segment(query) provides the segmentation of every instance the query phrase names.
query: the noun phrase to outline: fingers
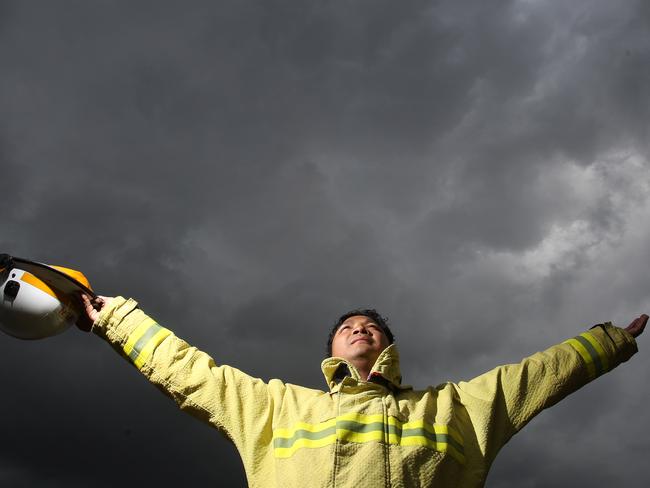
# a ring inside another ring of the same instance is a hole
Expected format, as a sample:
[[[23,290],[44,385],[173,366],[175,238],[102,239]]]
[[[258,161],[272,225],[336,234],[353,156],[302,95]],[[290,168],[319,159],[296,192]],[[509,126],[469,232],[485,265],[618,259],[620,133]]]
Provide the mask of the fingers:
[[[647,324],[649,317],[647,314],[643,314],[634,320],[625,330],[631,334],[635,338],[641,334],[644,330]]]
[[[637,320],[637,336],[641,334],[644,330],[647,324],[649,317],[648,315],[644,314],[642,314]]]
[[[98,311],[102,309],[105,303],[104,297],[98,296],[89,300],[90,305],[92,306],[94,310]]]
[[[80,295],[85,309],[89,312],[96,311],[100,311],[110,299],[104,296],[89,297],[86,293],[81,293]]]
[[[113,299],[113,297],[101,296],[97,296],[92,302],[96,310],[100,312],[105,307],[109,305],[109,304]]]
[[[94,309],[90,301],[90,298],[85,293],[81,293],[80,295],[81,299],[84,309],[88,315],[93,309]]]
[[[81,308],[81,314],[77,321],[76,325],[82,330],[86,331],[90,331],[94,322],[99,318],[99,313],[110,299],[107,297],[99,296],[95,297],[91,297],[84,293],[80,293],[79,297]]]
[[[81,313],[76,322],[77,327],[81,330],[86,332],[90,331],[95,320],[95,316],[96,312],[88,296],[82,293],[79,297],[81,304]]]

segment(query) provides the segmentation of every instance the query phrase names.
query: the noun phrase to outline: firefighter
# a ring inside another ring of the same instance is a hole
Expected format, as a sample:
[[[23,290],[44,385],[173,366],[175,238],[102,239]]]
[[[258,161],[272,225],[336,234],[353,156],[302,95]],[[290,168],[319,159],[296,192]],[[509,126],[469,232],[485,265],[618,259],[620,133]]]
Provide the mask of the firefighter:
[[[447,382],[418,391],[402,382],[395,339],[385,319],[373,309],[348,311],[334,323],[328,339],[328,357],[320,364],[328,388],[322,391],[289,384],[274,379],[266,383],[229,366],[219,365],[207,354],[186,343],[141,310],[135,300],[120,298],[82,296],[84,311],[78,326],[102,337],[151,381],[187,412],[222,432],[238,448],[250,487],[334,486],[339,487],[428,487],[437,486],[470,488],[483,486],[490,467],[500,448],[538,413],[628,359],[637,351],[636,339],[643,331],[649,318],[644,313],[624,329],[605,322],[515,364],[498,367],[467,382]]]

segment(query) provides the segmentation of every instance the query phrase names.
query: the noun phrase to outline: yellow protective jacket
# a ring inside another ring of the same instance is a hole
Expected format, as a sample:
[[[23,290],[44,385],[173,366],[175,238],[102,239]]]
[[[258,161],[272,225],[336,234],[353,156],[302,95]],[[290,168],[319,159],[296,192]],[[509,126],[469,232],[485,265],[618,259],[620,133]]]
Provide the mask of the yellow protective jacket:
[[[323,360],[322,367],[329,388],[327,392],[284,383],[276,378],[266,383],[229,366],[217,366],[211,357],[184,342],[138,309],[136,301],[119,298],[103,310],[93,327],[94,332],[105,338],[152,382],[177,402],[181,409],[217,428],[234,443],[242,458],[249,485],[253,487],[351,487],[483,487],[490,466],[500,448],[535,415],[598,376],[625,361],[636,352],[636,342],[627,332],[608,323],[599,326],[515,364],[500,366],[468,382],[446,383],[419,391],[401,384],[397,348],[393,345],[384,350],[375,364],[369,381],[364,381],[352,365],[339,357]]]

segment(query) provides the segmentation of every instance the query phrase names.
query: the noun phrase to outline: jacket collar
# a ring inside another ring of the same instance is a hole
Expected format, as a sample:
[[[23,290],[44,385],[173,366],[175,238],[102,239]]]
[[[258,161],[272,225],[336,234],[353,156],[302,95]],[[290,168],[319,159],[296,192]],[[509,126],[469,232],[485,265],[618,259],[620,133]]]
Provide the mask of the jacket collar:
[[[399,354],[395,344],[391,344],[381,352],[372,369],[369,378],[361,378],[355,367],[343,358],[335,357],[326,358],[321,364],[321,368],[331,392],[337,390],[341,381],[344,377],[348,376],[357,382],[366,381],[371,381],[375,378],[382,379],[377,383],[384,384],[390,388],[399,389],[410,389],[410,387],[401,385],[401,375],[399,363]]]

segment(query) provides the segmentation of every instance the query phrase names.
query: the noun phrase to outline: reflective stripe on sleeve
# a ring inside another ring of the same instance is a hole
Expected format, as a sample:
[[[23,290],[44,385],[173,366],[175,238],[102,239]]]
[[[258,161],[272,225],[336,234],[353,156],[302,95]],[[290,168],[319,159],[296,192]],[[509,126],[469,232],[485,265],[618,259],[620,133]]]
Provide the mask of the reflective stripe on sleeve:
[[[578,352],[585,362],[589,376],[592,379],[608,371],[609,367],[608,359],[604,350],[600,344],[590,332],[585,332],[564,342],[570,345]]]
[[[600,361],[602,368],[602,373],[609,371],[609,362],[606,354],[603,348],[599,342],[595,338],[590,332],[585,332],[579,335],[588,341],[592,345],[593,349]]]
[[[430,424],[422,420],[404,423],[393,417],[384,418],[383,414],[372,415],[347,414],[316,424],[297,423],[290,429],[275,429],[273,435],[274,456],[278,458],[288,458],[301,448],[317,448],[333,444],[338,441],[357,443],[375,442],[403,446],[419,446],[450,454],[458,463],[465,464],[463,440],[459,433],[447,425]]]
[[[123,351],[135,365],[139,370],[150,357],[155,349],[165,338],[171,334],[171,331],[162,327],[149,317],[132,332],[123,347]]]

